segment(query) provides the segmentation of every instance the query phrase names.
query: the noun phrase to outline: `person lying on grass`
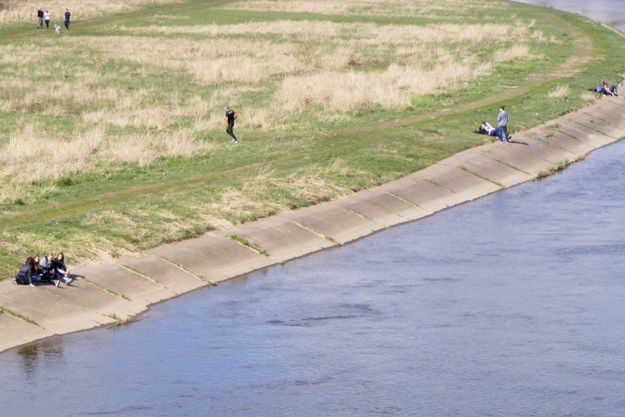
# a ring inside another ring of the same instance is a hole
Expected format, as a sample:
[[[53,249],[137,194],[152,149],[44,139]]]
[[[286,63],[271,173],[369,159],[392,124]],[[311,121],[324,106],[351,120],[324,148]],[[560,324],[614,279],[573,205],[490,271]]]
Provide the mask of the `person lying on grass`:
[[[482,121],[480,125],[477,130],[478,133],[494,137],[497,136],[497,132],[496,128],[486,121]]]
[[[609,86],[607,82],[608,81],[603,81],[599,86],[592,90],[595,92],[608,96],[618,96],[618,90],[616,85]]]

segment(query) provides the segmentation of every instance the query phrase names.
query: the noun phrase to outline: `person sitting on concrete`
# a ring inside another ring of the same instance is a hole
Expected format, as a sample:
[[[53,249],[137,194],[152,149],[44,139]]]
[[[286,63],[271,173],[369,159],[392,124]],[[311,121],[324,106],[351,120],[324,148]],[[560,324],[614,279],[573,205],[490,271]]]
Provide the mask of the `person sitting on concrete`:
[[[61,280],[55,280],[56,276],[54,268],[54,258],[51,253],[44,257],[39,263],[41,271],[42,282],[53,284],[58,287]]]
[[[65,261],[63,252],[60,252],[54,260],[53,264],[54,266],[55,274],[58,280],[63,282],[68,285],[74,280],[71,278],[70,273],[68,269],[65,264]]]
[[[618,96],[618,92],[617,87],[616,85],[610,86],[608,85],[607,81],[603,81],[600,85],[593,90],[594,92],[608,96]]]
[[[21,285],[30,285],[31,287],[35,287],[35,282],[37,282],[37,278],[34,273],[35,268],[34,267],[34,258],[28,257],[25,262],[20,268],[14,280],[16,284]]]
[[[490,136],[497,136],[497,132],[496,128],[486,121],[482,121],[482,122],[478,128],[478,133]]]
[[[43,273],[42,269],[40,265],[40,257],[36,254],[33,258],[33,269],[32,267],[33,275],[33,280],[37,283],[42,283],[44,282]]]

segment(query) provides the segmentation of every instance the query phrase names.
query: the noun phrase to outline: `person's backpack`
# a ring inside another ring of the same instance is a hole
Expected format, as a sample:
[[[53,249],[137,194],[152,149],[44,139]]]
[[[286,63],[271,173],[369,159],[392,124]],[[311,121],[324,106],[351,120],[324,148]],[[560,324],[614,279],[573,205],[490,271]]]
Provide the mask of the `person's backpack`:
[[[21,285],[29,285],[30,283],[28,277],[28,275],[30,271],[30,266],[28,265],[22,265],[19,270],[15,278],[15,280],[16,284]]]

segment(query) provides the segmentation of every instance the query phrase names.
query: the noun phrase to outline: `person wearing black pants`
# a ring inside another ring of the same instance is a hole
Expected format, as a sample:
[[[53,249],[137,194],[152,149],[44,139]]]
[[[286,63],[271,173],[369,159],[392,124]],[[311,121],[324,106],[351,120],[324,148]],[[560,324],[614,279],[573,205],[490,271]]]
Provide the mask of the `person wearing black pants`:
[[[67,31],[68,30],[69,32],[70,28],[71,18],[71,13],[68,8],[66,11],[64,15],[64,25]]]
[[[234,144],[238,144],[238,140],[235,135],[233,131],[234,126],[236,118],[237,118],[236,112],[228,107],[226,107],[225,110],[225,119],[227,123],[227,127],[226,131],[228,135],[229,135],[233,138],[231,143]]]
[[[40,8],[40,9],[37,10],[37,18],[38,20],[37,29],[42,29],[44,24],[44,10]]]

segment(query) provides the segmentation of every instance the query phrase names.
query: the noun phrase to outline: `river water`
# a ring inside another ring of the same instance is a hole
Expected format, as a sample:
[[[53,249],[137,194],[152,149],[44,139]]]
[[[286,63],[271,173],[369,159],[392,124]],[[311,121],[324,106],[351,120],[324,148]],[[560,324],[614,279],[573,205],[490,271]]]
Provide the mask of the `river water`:
[[[520,0],[520,2],[541,5],[545,5],[575,13],[579,13],[596,20],[600,21],[625,29],[625,0]]]
[[[113,416],[443,416],[573,416],[622,417],[625,413],[625,216],[625,142],[597,152],[560,175],[514,188],[414,223],[391,229],[363,240],[186,295],[152,309],[131,325],[54,338],[0,354],[0,417]]]

